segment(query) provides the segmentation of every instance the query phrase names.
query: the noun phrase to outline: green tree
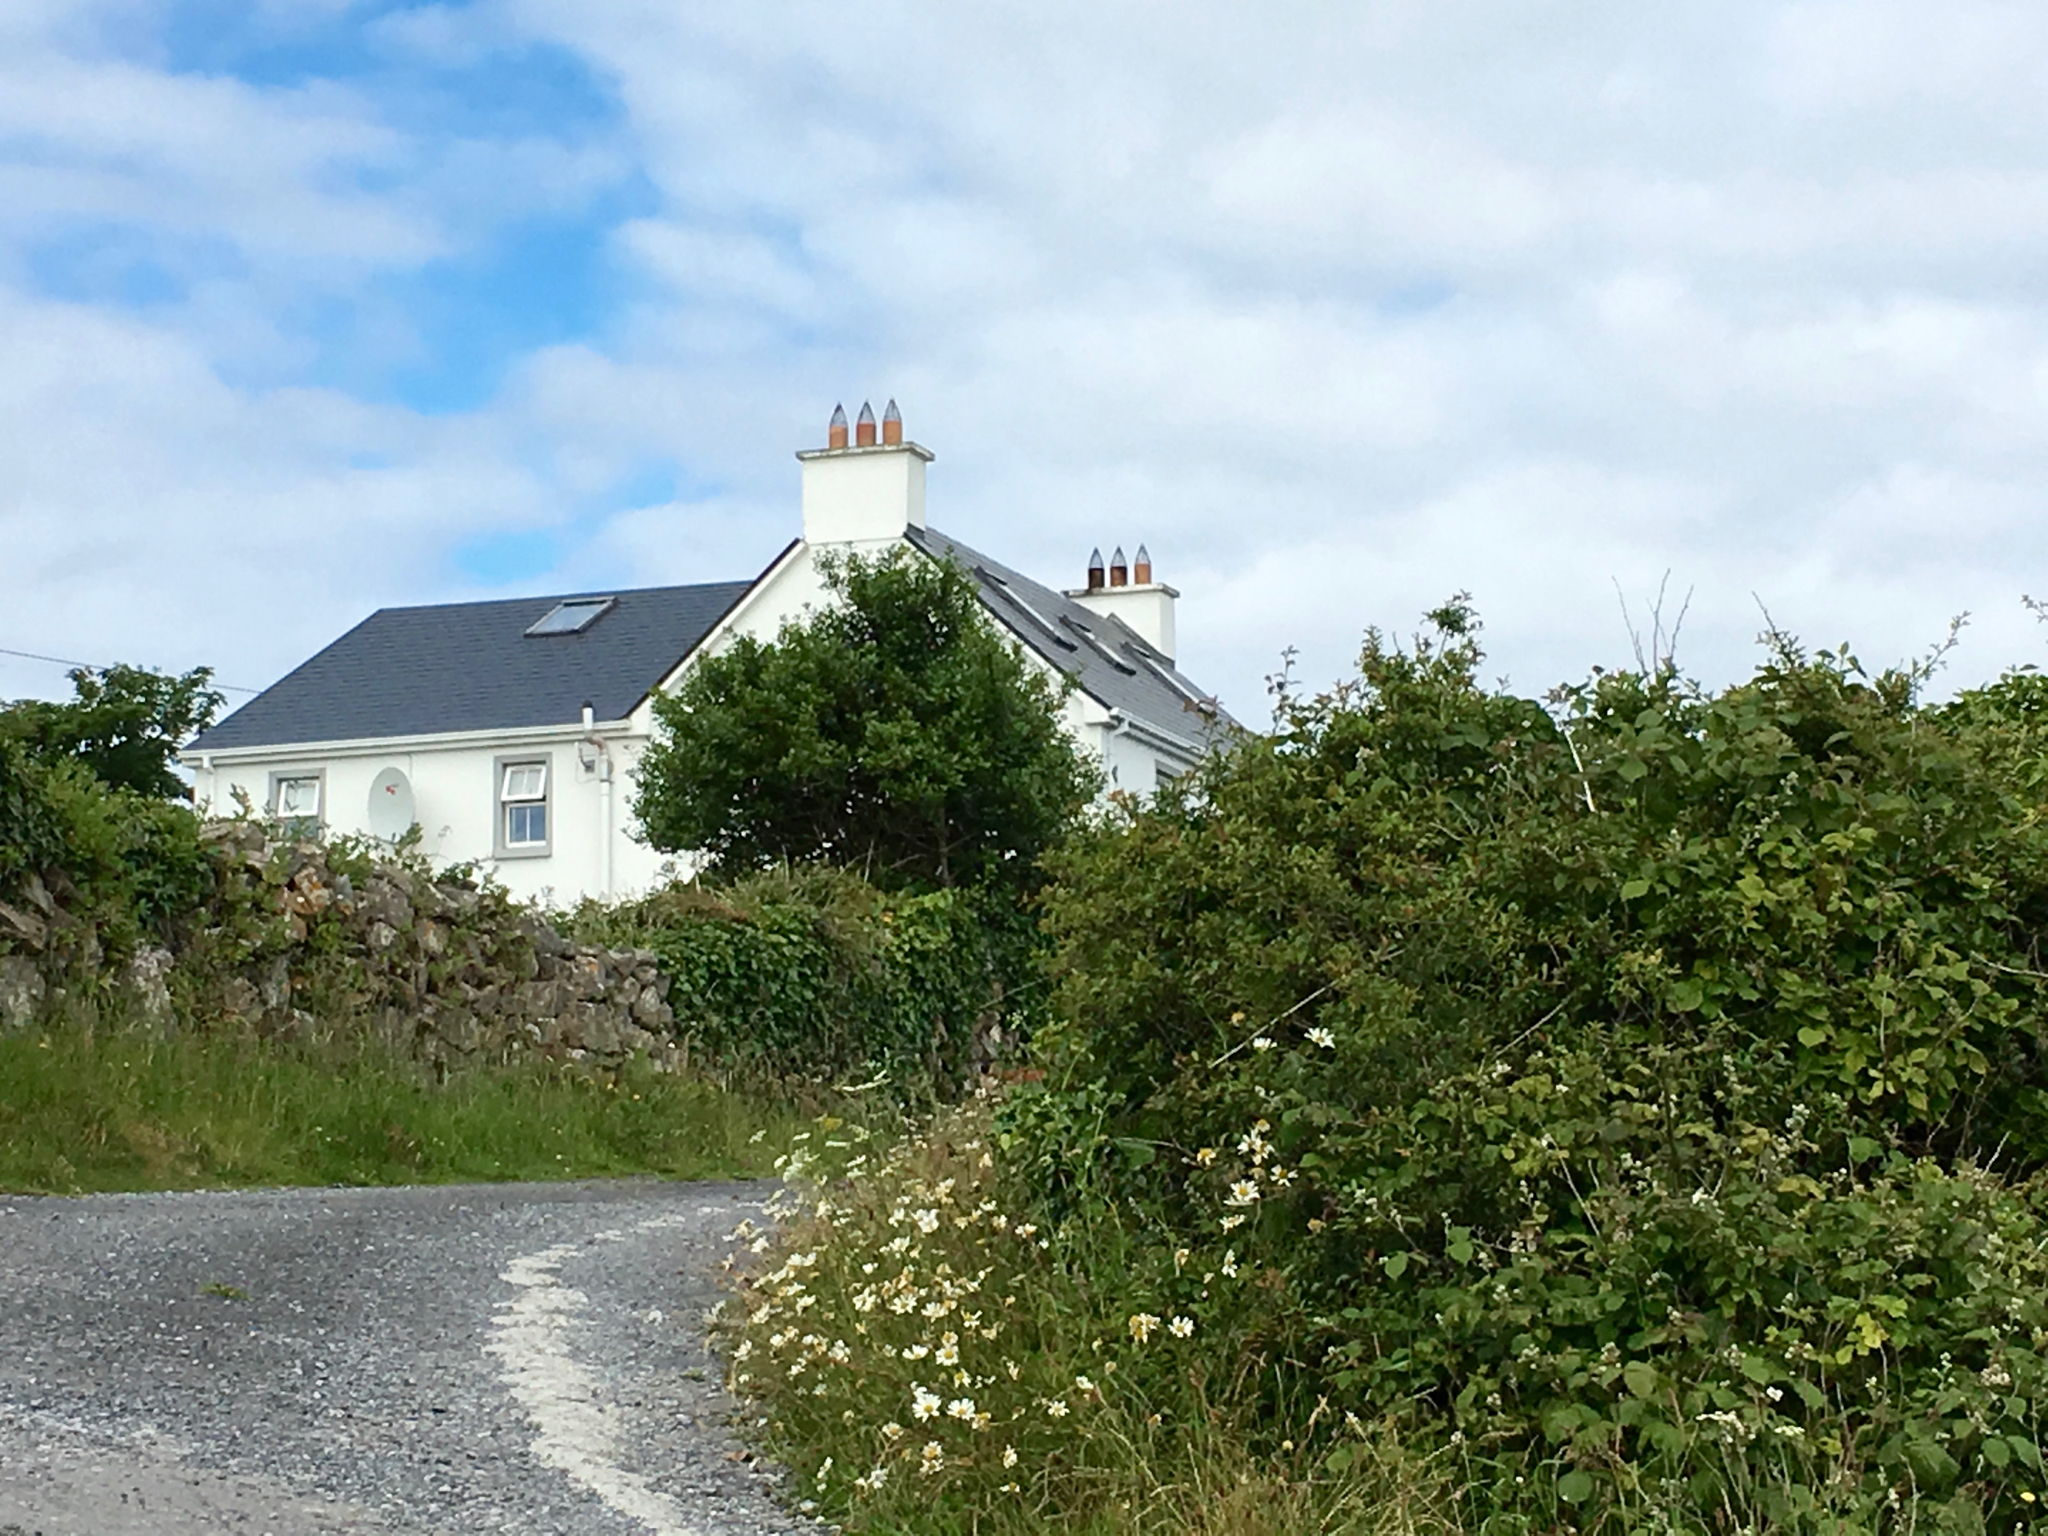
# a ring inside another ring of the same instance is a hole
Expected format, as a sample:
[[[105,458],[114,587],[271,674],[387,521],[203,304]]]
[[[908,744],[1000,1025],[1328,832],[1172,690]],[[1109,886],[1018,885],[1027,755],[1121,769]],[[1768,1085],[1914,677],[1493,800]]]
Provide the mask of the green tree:
[[[211,685],[212,671],[204,667],[176,676],[119,664],[109,668],[80,668],[69,673],[77,697],[68,703],[26,699],[0,708],[0,740],[15,743],[28,759],[48,763],[70,760],[81,763],[105,784],[158,798],[182,798],[187,791],[170,766],[182,743],[212,722],[225,700]]]
[[[702,658],[654,709],[664,731],[644,759],[635,808],[648,838],[658,849],[703,851],[727,877],[780,862],[825,861],[858,869],[885,887],[1029,886],[1039,861],[1091,798],[1097,779],[1058,723],[1062,689],[1029,663],[987,618],[972,576],[958,567],[905,551],[878,559],[846,558],[825,566],[835,602],[786,623],[773,643],[742,636],[727,652]]]

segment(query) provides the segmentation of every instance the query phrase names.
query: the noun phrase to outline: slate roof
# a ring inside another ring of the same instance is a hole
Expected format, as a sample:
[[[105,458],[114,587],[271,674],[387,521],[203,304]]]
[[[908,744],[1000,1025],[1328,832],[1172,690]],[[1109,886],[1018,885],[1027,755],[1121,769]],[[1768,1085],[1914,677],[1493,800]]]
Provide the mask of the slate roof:
[[[598,720],[622,720],[692,650],[756,583],[740,581],[379,610],[254,699],[188,743],[189,752],[576,724],[588,699]],[[1100,703],[1198,747],[1216,724],[1229,722],[1214,701],[1120,619],[1100,615],[935,530],[912,528],[907,537],[928,555],[956,560],[977,578],[986,607],[1022,642]],[[528,638],[524,631],[559,603],[579,597],[613,597],[613,606],[581,633]]]
[[[188,745],[189,751],[575,724],[587,699],[599,720],[622,720],[754,585],[749,581],[381,609]],[[526,638],[524,630],[567,598],[614,596],[615,604],[582,633]]]
[[[951,558],[975,575],[987,607],[1030,649],[1074,680],[1080,689],[1108,709],[1119,711],[1192,744],[1201,746],[1215,724],[1231,721],[1214,700],[1120,619],[1095,614],[1069,598],[932,529],[909,529],[908,538],[937,559]]]

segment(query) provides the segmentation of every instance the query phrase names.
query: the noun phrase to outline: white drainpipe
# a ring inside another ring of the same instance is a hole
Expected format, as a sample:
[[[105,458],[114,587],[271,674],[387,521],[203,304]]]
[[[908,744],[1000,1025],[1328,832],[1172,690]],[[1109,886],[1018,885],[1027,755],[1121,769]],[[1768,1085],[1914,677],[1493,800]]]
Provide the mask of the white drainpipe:
[[[595,753],[589,765],[595,771],[600,786],[601,812],[601,891],[603,899],[608,900],[613,896],[614,872],[614,851],[613,771],[607,742],[596,732],[593,706],[587,702],[582,709],[582,721],[587,743]]]
[[[609,901],[614,893],[614,825],[613,766],[606,743],[600,741],[598,767],[601,800],[603,807],[602,890],[604,899]]]

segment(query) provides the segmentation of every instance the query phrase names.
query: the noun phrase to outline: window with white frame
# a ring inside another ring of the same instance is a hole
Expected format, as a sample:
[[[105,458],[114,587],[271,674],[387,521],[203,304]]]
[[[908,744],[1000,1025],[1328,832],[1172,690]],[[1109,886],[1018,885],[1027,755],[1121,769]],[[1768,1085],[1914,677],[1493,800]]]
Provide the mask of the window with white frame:
[[[501,851],[511,853],[545,852],[549,844],[548,765],[546,761],[504,761],[499,764],[500,840]]]
[[[272,780],[271,813],[278,820],[317,824],[321,819],[323,779],[319,774],[305,775],[276,775]]]

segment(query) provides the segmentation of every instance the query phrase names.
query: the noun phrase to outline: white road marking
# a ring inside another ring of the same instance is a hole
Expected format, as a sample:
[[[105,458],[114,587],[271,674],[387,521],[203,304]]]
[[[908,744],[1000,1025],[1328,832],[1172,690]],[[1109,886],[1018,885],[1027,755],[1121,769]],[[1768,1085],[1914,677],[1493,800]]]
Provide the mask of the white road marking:
[[[570,1345],[588,1297],[560,1281],[558,1268],[585,1245],[563,1243],[513,1260],[498,1278],[519,1291],[498,1313],[488,1350],[502,1362],[501,1376],[536,1429],[532,1454],[596,1494],[609,1508],[641,1523],[657,1536],[704,1536],[671,1499],[651,1488],[644,1478],[616,1464],[611,1427],[597,1405],[598,1389],[593,1374],[574,1358]],[[662,1217],[641,1224],[640,1230],[676,1224],[677,1217]],[[622,1234],[605,1233],[599,1237],[612,1241]]]

